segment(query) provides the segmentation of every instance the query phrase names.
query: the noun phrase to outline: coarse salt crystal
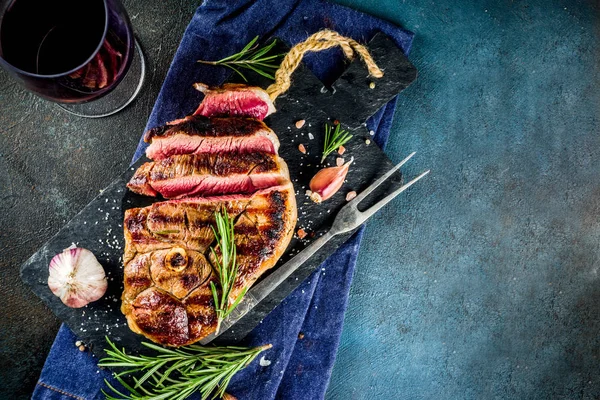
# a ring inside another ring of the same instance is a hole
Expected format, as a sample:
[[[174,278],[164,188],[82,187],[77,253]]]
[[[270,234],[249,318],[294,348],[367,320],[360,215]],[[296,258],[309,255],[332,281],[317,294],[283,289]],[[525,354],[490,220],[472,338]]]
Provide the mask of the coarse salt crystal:
[[[265,358],[263,355],[259,361],[259,364],[264,367],[271,365],[271,361],[266,359]]]

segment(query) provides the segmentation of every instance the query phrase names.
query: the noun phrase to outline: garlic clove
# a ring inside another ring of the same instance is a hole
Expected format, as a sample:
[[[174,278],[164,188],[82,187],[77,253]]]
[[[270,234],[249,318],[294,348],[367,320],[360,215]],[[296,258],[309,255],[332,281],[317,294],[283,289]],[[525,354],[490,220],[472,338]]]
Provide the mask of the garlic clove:
[[[349,162],[340,166],[324,168],[317,172],[317,173],[311,180],[309,185],[312,192],[310,197],[314,202],[319,203],[328,199],[334,195],[342,186],[346,177],[350,165],[353,161],[352,158]]]
[[[69,248],[53,257],[50,263],[49,270],[48,285],[51,291],[66,305],[72,308],[79,308],[99,299],[105,294],[108,285],[104,270],[91,251],[83,248]]]
[[[297,235],[299,239],[303,239],[307,236],[307,232],[303,229],[302,228],[297,231]]]

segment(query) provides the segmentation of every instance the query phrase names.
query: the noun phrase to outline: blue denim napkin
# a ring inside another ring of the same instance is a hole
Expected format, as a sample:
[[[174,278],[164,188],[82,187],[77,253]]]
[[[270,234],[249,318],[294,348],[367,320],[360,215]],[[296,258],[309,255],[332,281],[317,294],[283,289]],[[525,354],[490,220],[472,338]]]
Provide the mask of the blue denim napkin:
[[[207,0],[197,10],[184,35],[147,124],[148,129],[191,113],[203,96],[190,88],[191,83],[199,81],[212,85],[219,85],[228,77],[228,70],[197,64],[198,59],[218,59],[236,52],[258,34],[263,38],[275,36],[292,45],[302,41],[317,30],[329,28],[366,44],[379,31],[389,36],[408,54],[413,34],[387,22],[341,6],[318,0]],[[264,359],[262,363],[256,361],[235,376],[227,391],[240,399],[320,399],[324,397],[337,351],[351,282],[363,229],[361,229],[255,328],[244,341],[245,345],[273,344],[273,348],[263,353]],[[108,371],[97,369],[97,358],[90,353],[78,351],[74,344],[77,339],[63,324],[52,347],[33,395],[33,399],[91,399],[102,398],[103,378],[112,379]],[[305,64],[325,83],[332,83],[343,70],[343,55],[338,49],[305,56]],[[375,132],[374,141],[383,148],[388,139],[396,103],[394,99],[368,120],[367,127]],[[146,145],[141,140],[133,161],[143,154]]]

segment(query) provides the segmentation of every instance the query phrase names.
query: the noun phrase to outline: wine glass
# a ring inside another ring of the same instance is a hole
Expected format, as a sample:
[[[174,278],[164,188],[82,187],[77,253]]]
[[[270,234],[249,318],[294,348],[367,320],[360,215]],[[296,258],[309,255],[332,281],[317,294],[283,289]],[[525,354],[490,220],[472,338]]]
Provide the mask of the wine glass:
[[[0,64],[27,89],[44,98],[57,103],[62,109],[79,116],[96,118],[114,114],[127,106],[140,91],[145,76],[145,60],[139,43],[135,40],[130,21],[122,4],[116,0],[0,0]]]

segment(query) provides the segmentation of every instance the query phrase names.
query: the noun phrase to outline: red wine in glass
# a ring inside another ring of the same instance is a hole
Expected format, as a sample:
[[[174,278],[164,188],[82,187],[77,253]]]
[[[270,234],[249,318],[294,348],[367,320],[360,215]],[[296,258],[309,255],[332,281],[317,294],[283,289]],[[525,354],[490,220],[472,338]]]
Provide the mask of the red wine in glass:
[[[101,97],[112,91],[120,82],[128,70],[134,54],[135,42],[129,18],[119,0],[0,0],[0,63],[28,89],[40,96],[58,103],[84,103]]]

